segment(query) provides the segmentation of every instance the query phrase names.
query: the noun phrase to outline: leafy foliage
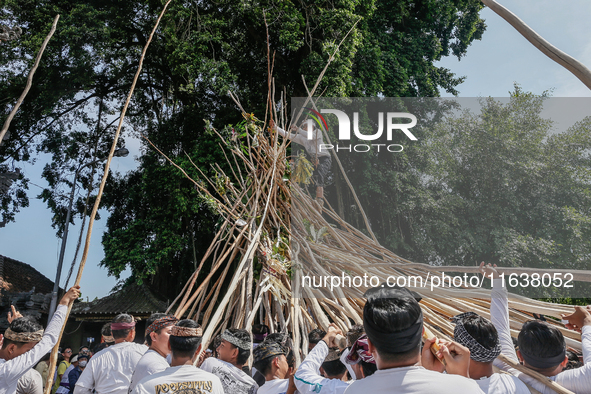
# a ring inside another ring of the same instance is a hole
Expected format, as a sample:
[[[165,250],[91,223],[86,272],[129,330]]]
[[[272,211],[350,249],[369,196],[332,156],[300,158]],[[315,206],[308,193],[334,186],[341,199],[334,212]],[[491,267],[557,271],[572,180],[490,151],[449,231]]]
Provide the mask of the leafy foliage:
[[[172,3],[148,52],[127,119],[125,135],[147,135],[168,157],[191,168],[185,151],[207,177],[210,165],[224,163],[223,153],[205,123],[210,122],[220,131],[226,124],[238,124],[240,115],[225,92],[234,90],[245,108],[264,118],[267,89],[267,20],[276,91],[289,97],[306,95],[301,75],[310,83],[315,80],[332,54],[350,30],[318,90],[328,96],[376,95],[403,96],[437,95],[439,87],[453,93],[462,79],[432,64],[443,56],[463,56],[470,43],[481,36],[485,26],[478,13],[482,6],[478,0],[409,2],[404,0],[275,1],[238,2],[228,0],[201,2],[183,0]],[[134,0],[124,2],[109,0],[35,2],[30,0],[6,0],[0,9],[0,24],[23,26],[23,37],[0,47],[0,96],[4,114],[24,87],[24,75],[56,12],[62,15],[57,32],[47,48],[34,87],[12,126],[13,136],[0,150],[0,163],[30,161],[38,151],[52,154],[52,162],[44,173],[52,188],[42,194],[55,214],[57,232],[63,227],[65,201],[62,197],[75,170],[100,157],[135,71],[140,52],[162,6],[161,0]],[[150,278],[162,293],[177,294],[178,282],[156,283],[164,275],[189,272],[207,244],[216,220],[180,174],[146,146],[136,171],[111,181],[103,201],[110,211],[103,264],[116,276],[129,265],[137,281]],[[81,177],[79,186],[86,188],[93,184],[88,175]],[[104,110],[102,120],[95,115]],[[15,200],[22,207],[26,201]]]

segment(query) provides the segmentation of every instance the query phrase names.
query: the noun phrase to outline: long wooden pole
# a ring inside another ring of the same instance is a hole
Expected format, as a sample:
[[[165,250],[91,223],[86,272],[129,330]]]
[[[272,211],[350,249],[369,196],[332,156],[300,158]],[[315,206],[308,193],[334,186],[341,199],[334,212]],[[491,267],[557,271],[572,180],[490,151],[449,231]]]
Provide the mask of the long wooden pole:
[[[105,167],[105,169],[94,206],[90,216],[85,246],[83,252],[82,258],[74,286],[79,285],[87,258],[88,254],[94,221],[96,216],[107,179],[109,174],[110,164],[115,152],[126,112],[132,97],[136,84],[142,69],[144,59],[148,48],[163,16],[172,0],[168,0],[160,14],[143,49],[137,70],[128,95],[119,119],[119,124],[115,134]],[[53,371],[56,365],[58,349],[63,335],[66,323],[64,323],[57,342],[51,353],[49,370]],[[49,374],[45,389],[44,394],[50,394],[53,383],[53,374]],[[67,321],[73,304],[70,304],[66,315],[65,322]]]
[[[11,122],[31,87],[34,74],[39,64],[44,51],[49,41],[53,35],[56,29],[57,23],[60,17],[59,13],[54,19],[51,30],[44,40],[40,49],[38,53],[34,64],[28,75],[26,85],[24,90],[21,94],[17,102],[5,121],[3,126],[0,132],[0,144],[4,137],[7,132]]]
[[[571,56],[562,51],[550,43],[536,32],[517,16],[509,10],[494,0],[482,0],[482,3],[488,7],[514,27],[519,33],[544,54],[568,70],[584,83],[587,87],[591,89],[591,71],[583,64]]]

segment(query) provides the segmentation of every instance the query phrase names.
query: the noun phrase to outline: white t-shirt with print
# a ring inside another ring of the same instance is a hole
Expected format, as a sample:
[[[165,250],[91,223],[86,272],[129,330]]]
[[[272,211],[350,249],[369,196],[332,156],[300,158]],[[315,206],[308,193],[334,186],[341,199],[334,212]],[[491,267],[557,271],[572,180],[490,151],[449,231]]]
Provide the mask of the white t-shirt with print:
[[[201,366],[204,371],[211,372],[219,378],[222,384],[225,394],[253,394],[257,393],[258,385],[254,379],[245,373],[245,372],[231,364],[213,357],[208,357]]]
[[[162,393],[171,394],[179,393],[220,394],[225,394],[221,383],[218,377],[210,373],[204,371],[192,365],[183,365],[181,366],[170,367],[163,371],[149,376],[141,380],[136,386],[133,392],[135,394],[158,394]]]
[[[130,394],[134,390],[136,385],[144,378],[163,371],[170,367],[170,366],[166,358],[161,355],[156,351],[149,349],[142,357],[139,361],[132,376],[129,390]]]

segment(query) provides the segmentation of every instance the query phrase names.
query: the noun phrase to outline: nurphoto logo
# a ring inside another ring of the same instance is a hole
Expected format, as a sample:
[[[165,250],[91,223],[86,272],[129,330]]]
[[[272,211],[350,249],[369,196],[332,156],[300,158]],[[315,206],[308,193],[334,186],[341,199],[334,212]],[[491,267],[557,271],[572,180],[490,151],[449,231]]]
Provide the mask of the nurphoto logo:
[[[328,131],[328,126],[325,117],[321,114],[330,114],[335,115],[338,121],[338,131],[337,135],[339,141],[347,141],[351,140],[351,127],[354,134],[359,140],[366,141],[375,141],[381,138],[385,132],[387,141],[392,141],[394,132],[401,131],[410,141],[416,141],[417,139],[409,129],[417,125],[417,119],[413,114],[404,112],[378,112],[378,127],[376,132],[372,134],[363,134],[359,128],[359,112],[353,112],[353,122],[351,122],[350,117],[343,111],[335,109],[320,109],[320,113],[312,108],[305,107],[309,112],[307,122],[307,138],[310,140],[317,138],[313,131],[315,127]],[[336,149],[337,152],[342,150],[360,152],[366,152],[370,151],[372,146],[377,148],[378,153],[384,146],[388,152],[402,152],[404,148],[399,144],[362,144],[343,146],[344,145],[320,144],[319,148],[321,152]],[[410,120],[410,122],[400,122],[405,119]]]

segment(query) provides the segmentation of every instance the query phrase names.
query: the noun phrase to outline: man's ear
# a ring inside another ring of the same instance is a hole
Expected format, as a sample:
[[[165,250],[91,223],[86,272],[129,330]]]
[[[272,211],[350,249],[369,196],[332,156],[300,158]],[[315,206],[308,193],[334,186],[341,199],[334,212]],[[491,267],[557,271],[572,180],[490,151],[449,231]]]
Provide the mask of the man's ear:
[[[564,369],[565,368],[569,361],[568,357],[566,355],[564,360],[560,365],[561,369]]]
[[[523,358],[520,351],[521,350],[517,350],[516,352],[519,362],[523,364]]]
[[[169,340],[167,343],[168,350],[171,351],[171,347],[170,342]]]
[[[369,338],[370,337],[367,337],[368,347],[369,352],[375,357],[374,353],[376,353],[376,349]]]
[[[326,374],[323,368],[321,366],[319,369],[320,374],[326,378],[327,378]]]
[[[6,347],[7,354],[12,355],[15,351],[17,347],[16,344],[12,343]]]
[[[200,344],[197,349],[192,358],[192,362],[194,363],[198,358],[201,352],[202,346],[202,344]]]

